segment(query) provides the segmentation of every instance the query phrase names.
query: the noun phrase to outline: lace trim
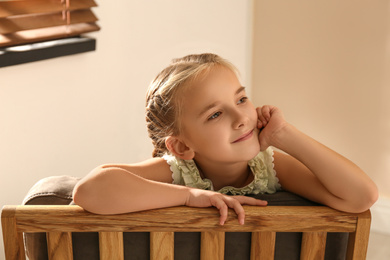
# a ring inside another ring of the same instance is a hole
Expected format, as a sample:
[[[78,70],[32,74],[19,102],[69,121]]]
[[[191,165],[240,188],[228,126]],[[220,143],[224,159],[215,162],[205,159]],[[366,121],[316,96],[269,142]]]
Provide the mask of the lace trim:
[[[271,147],[265,151],[260,153],[254,158],[248,162],[248,164],[254,176],[254,179],[251,183],[244,187],[238,188],[231,186],[227,186],[217,191],[220,193],[235,195],[255,194],[262,193],[273,193],[280,189],[279,179],[276,176],[276,172],[274,169],[274,153]],[[185,160],[177,159],[171,155],[164,155],[163,157],[171,167],[173,182],[171,183],[207,190],[214,190],[211,180],[206,178],[202,179],[194,161],[192,160]]]

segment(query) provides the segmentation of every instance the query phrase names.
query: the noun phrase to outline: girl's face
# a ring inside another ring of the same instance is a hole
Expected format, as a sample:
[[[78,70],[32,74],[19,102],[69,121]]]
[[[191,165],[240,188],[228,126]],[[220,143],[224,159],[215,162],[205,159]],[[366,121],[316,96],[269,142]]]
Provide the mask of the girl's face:
[[[257,122],[258,116],[255,108],[246,95],[245,88],[241,86],[234,72],[224,67],[220,66],[211,70],[200,82],[196,82],[185,90],[180,101],[183,106],[181,116],[181,132],[180,136],[187,146],[191,148],[195,153],[195,160],[205,160],[223,163],[230,163],[247,161],[255,157],[260,150],[258,135]]]

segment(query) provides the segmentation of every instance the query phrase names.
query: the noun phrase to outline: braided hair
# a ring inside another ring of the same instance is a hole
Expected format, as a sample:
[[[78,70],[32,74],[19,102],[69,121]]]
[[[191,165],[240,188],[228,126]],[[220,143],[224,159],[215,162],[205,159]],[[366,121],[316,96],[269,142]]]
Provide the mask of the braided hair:
[[[146,103],[146,120],[148,132],[154,146],[153,157],[160,157],[169,152],[164,142],[168,136],[176,136],[180,134],[180,121],[178,120],[181,110],[182,104],[179,97],[183,90],[188,86],[193,85],[200,74],[206,72],[217,65],[224,66],[237,73],[236,69],[231,63],[215,54],[205,53],[204,54],[190,55],[177,59],[172,60],[171,64],[160,72],[150,85],[147,92]]]

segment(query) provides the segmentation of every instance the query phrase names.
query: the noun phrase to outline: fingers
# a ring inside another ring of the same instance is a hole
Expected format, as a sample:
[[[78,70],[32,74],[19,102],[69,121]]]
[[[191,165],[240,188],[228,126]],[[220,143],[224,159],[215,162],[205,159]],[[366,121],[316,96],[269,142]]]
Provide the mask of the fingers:
[[[218,224],[223,225],[224,225],[225,222],[227,218],[228,214],[228,208],[226,204],[222,201],[219,202],[220,205],[218,205],[214,206],[218,209],[219,209],[220,215],[220,223]]]
[[[256,108],[258,115],[258,127],[260,123],[260,127],[258,128],[265,127],[271,118],[272,111],[276,108],[270,105],[266,105],[261,107]]]
[[[267,125],[267,121],[264,116],[262,112],[262,107],[260,107],[256,108],[256,109],[258,116],[258,128],[260,129],[266,126]]]
[[[231,197],[230,196],[228,203],[229,203],[228,206],[233,209],[236,213],[238,217],[238,221],[240,225],[243,225],[245,222],[245,212],[240,202],[237,200]]]
[[[264,206],[268,205],[268,202],[263,200],[257,199],[251,197],[243,196],[235,196],[233,197],[241,203],[241,205]]]
[[[262,113],[263,116],[267,122],[269,121],[271,117],[271,113],[272,107],[268,105],[264,106],[263,105],[261,109]]]
[[[247,205],[260,206],[266,206],[267,202],[266,201],[258,200],[254,198],[242,196],[233,196],[233,197],[221,194],[221,196],[217,199],[215,201],[212,205],[218,209],[219,209],[220,215],[220,225],[224,225],[228,216],[228,209],[231,208],[235,211],[238,217],[238,221],[241,226],[245,223],[245,213],[244,208],[241,206],[245,204]]]
[[[220,214],[220,225],[224,225],[225,222],[227,218],[228,214],[228,206],[225,200],[225,196],[223,195],[219,196],[215,196],[218,198],[216,198],[211,202],[213,206],[217,208],[219,210]]]

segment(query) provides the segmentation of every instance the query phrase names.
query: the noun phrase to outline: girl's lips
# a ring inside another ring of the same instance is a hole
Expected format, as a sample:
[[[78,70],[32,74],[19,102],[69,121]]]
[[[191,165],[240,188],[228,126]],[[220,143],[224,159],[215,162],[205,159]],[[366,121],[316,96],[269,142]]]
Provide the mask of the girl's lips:
[[[235,143],[239,142],[244,141],[251,138],[253,135],[253,130],[254,132],[253,128],[252,130],[245,134],[241,136],[237,139],[234,141],[232,142]]]

